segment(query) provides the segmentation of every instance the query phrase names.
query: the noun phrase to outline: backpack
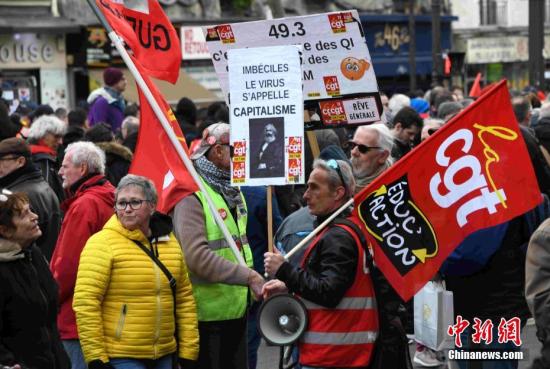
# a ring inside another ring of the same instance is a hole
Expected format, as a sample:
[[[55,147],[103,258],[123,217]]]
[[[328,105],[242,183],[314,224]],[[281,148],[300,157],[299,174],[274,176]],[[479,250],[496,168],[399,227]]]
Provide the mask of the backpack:
[[[369,369],[384,369],[388,368],[397,369],[412,369],[412,365],[408,345],[408,339],[402,322],[406,320],[406,310],[403,304],[403,301],[390,284],[382,273],[375,265],[371,254],[367,247],[368,243],[362,231],[359,226],[349,219],[343,218],[337,218],[333,224],[342,228],[351,233],[352,232],[356,235],[365,251],[376,298],[379,324],[379,331]]]

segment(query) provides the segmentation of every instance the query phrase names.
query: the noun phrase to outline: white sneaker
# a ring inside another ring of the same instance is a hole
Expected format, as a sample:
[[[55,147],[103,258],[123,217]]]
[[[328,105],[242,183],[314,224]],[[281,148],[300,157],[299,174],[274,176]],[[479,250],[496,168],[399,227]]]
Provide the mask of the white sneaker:
[[[436,352],[426,347],[421,351],[416,351],[413,360],[413,362],[421,366],[426,367],[437,367],[445,364],[437,359]]]

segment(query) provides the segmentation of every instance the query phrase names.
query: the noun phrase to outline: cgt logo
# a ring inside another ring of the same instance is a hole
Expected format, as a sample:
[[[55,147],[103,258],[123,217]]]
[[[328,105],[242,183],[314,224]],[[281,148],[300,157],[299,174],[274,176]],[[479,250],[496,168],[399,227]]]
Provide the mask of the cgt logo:
[[[335,33],[339,33],[346,32],[346,26],[344,20],[344,19],[341,13],[337,13],[339,14],[329,14],[328,17],[331,28],[334,34]]]
[[[326,93],[330,96],[333,96],[340,95],[340,89],[338,80],[337,76],[325,76],[323,78],[325,86]]]
[[[302,152],[302,146],[301,137],[289,137],[289,142],[288,149],[289,153],[296,154],[298,154]]]
[[[289,159],[288,173],[289,177],[299,177],[301,173],[301,163],[300,159]]]
[[[234,149],[233,150],[233,157],[244,157],[246,154],[246,142],[244,141],[235,141],[233,144]]]
[[[232,30],[231,25],[221,25],[216,28],[219,36],[223,44],[231,43],[235,43],[235,39],[234,34]]]
[[[245,163],[243,162],[234,162],[233,165],[233,178],[235,181],[238,180],[245,179],[246,174]]]
[[[513,142],[518,136],[513,130],[499,126],[484,126],[475,122],[473,126],[476,131],[461,129],[455,132],[442,143],[436,152],[436,161],[443,173],[439,172],[433,175],[430,181],[430,194],[437,205],[443,208],[448,208],[456,204],[460,204],[456,213],[456,221],[460,227],[464,227],[468,222],[468,218],[471,214],[484,209],[490,214],[494,214],[500,209],[507,208],[505,191],[494,183],[490,170],[490,165],[498,161],[499,155],[487,142],[487,135]],[[483,165],[478,158],[470,153],[475,140],[474,132],[484,148],[485,161]],[[452,146],[459,149],[460,156],[450,154]],[[468,173],[467,178],[460,177],[460,173]],[[471,198],[471,193],[475,193],[475,197]],[[482,173],[484,168],[487,173]]]
[[[347,120],[344,106],[342,101],[330,101],[326,102],[320,102],[320,105],[323,122],[326,124],[338,124],[347,123]]]

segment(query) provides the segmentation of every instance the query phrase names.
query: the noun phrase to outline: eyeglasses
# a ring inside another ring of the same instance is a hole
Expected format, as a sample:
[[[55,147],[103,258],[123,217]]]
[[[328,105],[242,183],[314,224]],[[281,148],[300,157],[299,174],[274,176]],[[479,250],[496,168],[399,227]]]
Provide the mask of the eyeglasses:
[[[230,150],[230,158],[233,158],[234,156],[234,146],[233,146],[229,144],[220,144],[223,146],[228,146]]]
[[[348,141],[349,146],[351,152],[356,146],[361,154],[365,154],[372,150],[380,150],[383,148],[381,147],[369,146],[361,144],[356,143],[352,141]]]
[[[126,201],[117,201],[115,204],[115,209],[119,211],[123,211],[127,209],[128,204],[132,210],[139,210],[144,202],[148,202],[150,200],[132,199],[134,200]]]
[[[347,192],[346,183],[344,180],[341,170],[337,161],[333,159],[331,159],[326,162],[328,166],[332,169],[336,171],[341,181],[342,185],[346,190]]]

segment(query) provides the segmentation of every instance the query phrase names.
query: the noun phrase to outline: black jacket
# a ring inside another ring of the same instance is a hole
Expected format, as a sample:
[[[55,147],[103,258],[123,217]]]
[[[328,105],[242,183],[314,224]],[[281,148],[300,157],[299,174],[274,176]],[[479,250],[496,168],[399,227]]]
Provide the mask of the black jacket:
[[[34,245],[22,252],[19,245],[4,239],[0,240],[0,365],[10,365],[19,364],[24,369],[66,369],[70,368],[69,360],[63,348],[56,325],[57,311],[57,286],[51,274],[45,259],[39,249]]]
[[[0,188],[6,188],[14,192],[24,192],[29,198],[29,202],[33,212],[37,214],[39,218],[39,226],[42,232],[42,236],[35,242],[49,262],[50,261],[56,244],[62,220],[60,206],[57,196],[44,179],[40,171],[33,166],[30,159],[24,167],[20,168],[0,179]]]
[[[130,167],[133,155],[131,151],[125,146],[112,142],[99,142],[95,144],[104,151],[106,156],[106,164],[105,177],[110,181],[112,185],[116,187],[122,178],[127,175]]]
[[[276,278],[284,282],[290,291],[297,294],[306,299],[319,305],[329,308],[335,308],[354,282],[358,258],[357,246],[353,237],[345,230],[340,227],[334,226],[330,223],[328,228],[321,238],[311,251],[304,269],[294,266],[287,262],[283,263],[276,274]],[[327,218],[317,218],[318,225]]]
[[[32,159],[36,166],[41,172],[45,180],[50,186],[58,198],[60,203],[65,199],[65,195],[64,190],[62,186],[62,180],[58,173],[60,168],[56,157],[46,153],[37,153],[32,155]]]

